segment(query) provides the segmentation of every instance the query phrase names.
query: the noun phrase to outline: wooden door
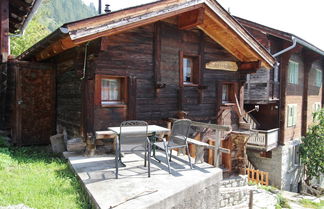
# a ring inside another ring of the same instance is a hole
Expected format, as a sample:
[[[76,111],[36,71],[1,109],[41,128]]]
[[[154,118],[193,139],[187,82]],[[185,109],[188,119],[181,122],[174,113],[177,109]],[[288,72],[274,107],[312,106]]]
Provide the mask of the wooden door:
[[[15,65],[16,91],[15,102],[15,115],[13,127],[13,140],[15,144],[22,145],[49,144],[49,137],[54,134],[55,128],[55,72],[52,65],[39,63],[25,62],[17,62]]]

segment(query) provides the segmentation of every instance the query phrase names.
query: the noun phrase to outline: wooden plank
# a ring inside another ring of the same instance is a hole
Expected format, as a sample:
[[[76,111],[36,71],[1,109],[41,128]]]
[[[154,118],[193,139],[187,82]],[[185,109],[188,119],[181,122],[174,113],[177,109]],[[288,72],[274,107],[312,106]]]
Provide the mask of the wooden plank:
[[[193,6],[177,10],[171,13],[167,13],[156,16],[148,19],[144,19],[141,21],[134,21],[125,25],[123,25],[119,27],[112,28],[112,29],[101,32],[99,32],[95,34],[89,35],[82,37],[77,37],[72,41],[76,44],[80,44],[97,38],[103,36],[108,36],[112,35],[128,30],[152,23],[171,17],[181,14],[188,11],[195,10],[195,9],[203,7],[203,5],[202,4],[198,4]],[[82,28],[87,28],[84,26],[82,26]]]
[[[208,128],[216,130],[227,131],[231,131],[231,126],[227,125],[220,125],[208,123],[205,123],[194,121],[193,120],[191,125],[194,126],[198,126],[204,128]]]
[[[128,96],[128,108],[127,119],[130,120],[135,120],[136,118],[136,103],[137,93],[136,95],[137,88],[137,84],[136,77],[134,76],[130,76],[128,80]]]
[[[9,53],[9,0],[1,0],[0,3],[0,19],[1,23],[0,28],[0,48],[1,54],[0,61],[3,62],[7,62],[7,60]]]
[[[261,63],[262,63],[259,59],[258,61],[248,62],[243,62],[239,64],[238,69],[243,71],[256,72],[257,70],[261,68]]]
[[[185,30],[186,29],[191,29],[197,26],[198,25],[203,23],[204,15],[204,8],[201,8],[194,10],[180,14],[178,17],[178,25],[179,29]]]
[[[220,158],[220,154],[219,150],[221,141],[220,131],[218,130],[216,130],[216,135],[215,133],[216,137],[215,143],[214,154],[214,165],[215,167],[219,167],[220,163],[219,164]]]
[[[208,152],[208,164],[214,165],[214,149],[209,149]],[[209,145],[212,146],[213,146],[213,145],[215,142],[211,140],[208,140]]]
[[[204,78],[205,66],[204,60],[205,62],[205,43],[204,32],[200,30],[199,41],[200,42],[199,47],[199,53],[198,51],[199,57],[199,85],[202,86],[204,85]],[[203,102],[203,88],[198,88],[199,93],[199,97],[198,104],[204,103]]]
[[[154,70],[155,88],[157,89],[162,88],[163,88],[167,85],[161,83],[161,23],[160,21],[155,23],[154,24],[153,46],[153,58]],[[156,90],[156,96],[158,96],[158,91]]]

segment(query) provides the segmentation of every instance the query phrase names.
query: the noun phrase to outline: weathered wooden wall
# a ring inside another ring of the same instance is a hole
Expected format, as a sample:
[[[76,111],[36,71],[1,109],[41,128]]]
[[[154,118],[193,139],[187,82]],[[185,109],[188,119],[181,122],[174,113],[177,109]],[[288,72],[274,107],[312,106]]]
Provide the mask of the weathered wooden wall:
[[[10,77],[9,81],[10,87],[7,96],[10,106],[6,106],[10,117],[10,123],[13,143],[19,145],[49,144],[49,137],[55,133],[55,69],[52,64],[21,61],[11,61],[9,65]]]
[[[129,99],[135,96],[136,112],[132,116],[139,120],[145,120],[150,123],[163,124],[163,119],[174,117],[179,110],[179,51],[183,50],[184,54],[198,55],[202,43],[204,41],[202,67],[206,62],[219,60],[238,61],[224,49],[205,35],[201,35],[201,31],[190,31],[180,30],[174,25],[167,23],[161,23],[161,64],[160,68],[161,76],[161,82],[166,84],[166,88],[161,88],[157,93],[155,90],[153,63],[153,48],[154,26],[149,25],[116,35],[102,38],[101,52],[95,60],[96,70],[96,74],[114,75],[123,76],[131,76],[136,77],[136,95],[129,95]],[[203,70],[203,82],[200,84],[208,87],[203,90],[201,103],[199,100],[199,90],[197,86],[193,87],[185,86],[183,92],[182,110],[189,112],[188,117],[194,120],[203,121],[211,121],[215,122],[217,111],[220,105],[221,93],[218,88],[221,82],[238,82],[240,76],[238,72],[234,72],[211,70]],[[95,105],[94,110],[94,130],[100,130],[105,129],[109,126],[114,126],[119,125],[122,120],[130,119],[129,110],[130,106],[116,107],[101,107],[101,105]]]

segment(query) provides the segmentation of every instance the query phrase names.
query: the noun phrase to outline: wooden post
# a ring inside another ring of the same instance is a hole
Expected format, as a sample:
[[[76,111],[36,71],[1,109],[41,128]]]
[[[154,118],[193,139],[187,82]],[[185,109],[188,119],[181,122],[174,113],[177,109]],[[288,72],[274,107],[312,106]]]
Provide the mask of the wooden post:
[[[221,140],[220,135],[220,131],[218,130],[217,129],[215,134],[216,136],[215,142],[214,155],[214,165],[215,167],[219,167],[219,162],[220,154],[219,149]]]
[[[153,47],[153,56],[154,72],[155,90],[155,96],[158,97],[159,93],[159,89],[165,87],[165,84],[162,84],[161,81],[161,22],[156,22],[154,25]]]
[[[1,55],[0,59],[1,63],[7,62],[7,60],[9,53],[9,0],[1,0],[0,3],[0,18],[1,22],[0,29],[0,44]]]
[[[250,190],[249,197],[249,209],[252,209],[253,207],[253,190]]]

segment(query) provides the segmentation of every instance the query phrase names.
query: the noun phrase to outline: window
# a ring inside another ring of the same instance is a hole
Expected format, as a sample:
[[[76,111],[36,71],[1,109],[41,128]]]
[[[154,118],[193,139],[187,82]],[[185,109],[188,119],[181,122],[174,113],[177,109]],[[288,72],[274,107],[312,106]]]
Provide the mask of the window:
[[[292,84],[298,84],[298,78],[299,64],[296,62],[290,60],[289,62],[288,69],[288,82]]]
[[[180,56],[180,78],[180,82],[182,82],[182,85],[192,86],[194,85],[195,86],[199,84],[199,56],[185,56],[181,51]]]
[[[234,95],[233,84],[223,84],[222,87],[222,101],[223,105],[225,103],[233,103],[234,101]]]
[[[260,152],[260,157],[268,158],[272,158],[272,151],[264,151]]]
[[[313,106],[313,112],[316,112],[320,110],[321,108],[321,103],[319,102],[315,102]]]
[[[193,61],[192,59],[188,57],[184,57],[183,60],[183,78],[184,83],[192,83],[193,79],[192,75],[193,69]]]
[[[125,77],[111,76],[101,75],[97,75],[96,78],[96,103],[102,106],[106,106],[123,105],[126,103],[126,81]]]
[[[318,111],[321,109],[321,103],[319,102],[317,102],[313,104],[313,113],[317,112]],[[317,122],[318,120],[318,118],[317,117],[313,117],[313,122]]]
[[[297,115],[297,104],[290,104],[288,105],[287,114],[287,127],[291,127],[296,125]]]
[[[300,151],[299,147],[300,149],[300,144],[297,144],[292,147],[293,151],[292,154],[293,152],[292,159],[292,163],[294,167],[295,165],[295,167],[300,165],[301,164],[300,161]]]
[[[315,86],[320,87],[322,86],[322,71],[318,69],[315,69],[316,74],[315,81]]]

